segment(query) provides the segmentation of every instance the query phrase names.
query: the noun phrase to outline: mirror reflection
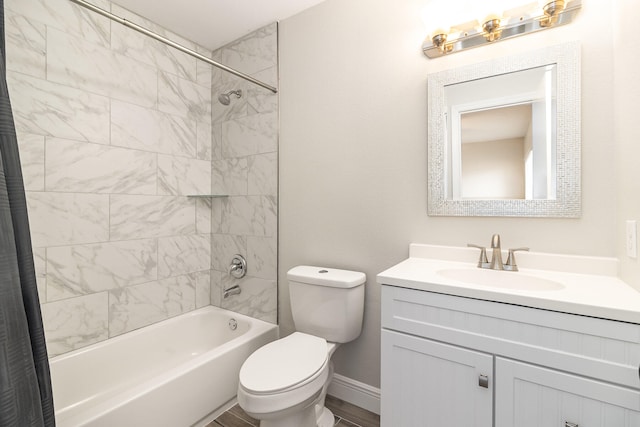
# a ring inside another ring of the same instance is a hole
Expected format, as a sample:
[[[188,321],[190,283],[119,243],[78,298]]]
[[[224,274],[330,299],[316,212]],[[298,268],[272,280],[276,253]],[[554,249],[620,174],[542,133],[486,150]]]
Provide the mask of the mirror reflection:
[[[445,86],[444,91],[447,122],[447,150],[449,159],[447,167],[447,197],[452,200],[515,199],[556,199],[556,65],[553,64]]]
[[[438,216],[497,216],[578,218],[581,214],[580,142],[581,138],[580,53],[580,42],[568,42],[528,52],[516,54],[429,74],[427,78],[428,129],[427,140],[428,157],[427,170],[428,214]]]

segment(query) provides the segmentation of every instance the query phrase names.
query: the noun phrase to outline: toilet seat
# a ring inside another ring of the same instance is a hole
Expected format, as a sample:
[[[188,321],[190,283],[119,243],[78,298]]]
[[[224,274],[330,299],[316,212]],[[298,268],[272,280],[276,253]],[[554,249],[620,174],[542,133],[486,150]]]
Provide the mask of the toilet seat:
[[[325,339],[304,333],[296,332],[288,336],[270,343],[260,348],[247,358],[240,371],[239,378],[240,387],[252,395],[270,395],[283,393],[297,389],[315,380],[326,370],[329,358],[328,346]]]

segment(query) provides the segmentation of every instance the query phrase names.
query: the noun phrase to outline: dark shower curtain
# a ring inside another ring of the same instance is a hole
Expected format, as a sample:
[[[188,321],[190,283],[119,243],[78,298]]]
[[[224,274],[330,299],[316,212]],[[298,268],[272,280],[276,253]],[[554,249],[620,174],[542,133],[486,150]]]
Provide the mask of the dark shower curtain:
[[[0,427],[55,426],[51,383],[34,268],[24,189],[16,136],[6,80],[6,68],[4,14],[4,1],[0,0],[0,117]]]

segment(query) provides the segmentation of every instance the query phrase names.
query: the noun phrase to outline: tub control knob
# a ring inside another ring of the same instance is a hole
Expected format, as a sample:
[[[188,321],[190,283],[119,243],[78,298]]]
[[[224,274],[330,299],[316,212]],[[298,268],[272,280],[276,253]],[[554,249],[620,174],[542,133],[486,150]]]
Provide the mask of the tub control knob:
[[[242,255],[236,254],[231,261],[229,268],[229,274],[235,278],[239,279],[245,276],[247,272],[247,264],[245,259]]]

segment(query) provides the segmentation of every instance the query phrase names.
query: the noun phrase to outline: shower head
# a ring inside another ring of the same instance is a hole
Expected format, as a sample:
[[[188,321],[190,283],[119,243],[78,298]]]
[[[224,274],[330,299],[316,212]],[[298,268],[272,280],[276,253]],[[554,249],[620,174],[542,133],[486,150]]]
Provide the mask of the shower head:
[[[231,100],[230,95],[234,95],[238,98],[241,98],[242,94],[242,90],[231,90],[231,91],[219,95],[218,98],[219,102],[224,105],[229,105]]]

